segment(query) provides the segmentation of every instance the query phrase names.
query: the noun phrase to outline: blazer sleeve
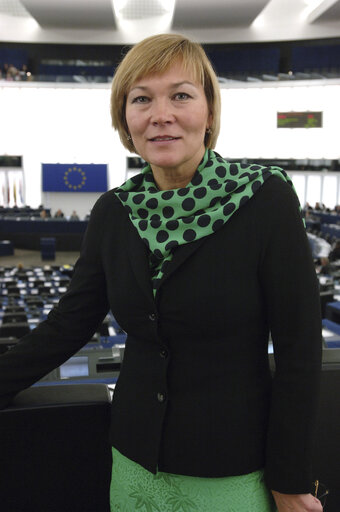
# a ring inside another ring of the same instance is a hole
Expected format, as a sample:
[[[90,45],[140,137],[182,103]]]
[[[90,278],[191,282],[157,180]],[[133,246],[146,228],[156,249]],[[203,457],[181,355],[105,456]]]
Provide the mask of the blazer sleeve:
[[[306,234],[297,197],[291,186],[275,176],[268,180],[267,198],[261,205],[263,215],[260,229],[262,236],[262,253],[260,271],[270,329],[273,341],[276,370],[273,381],[266,454],[265,478],[269,488],[279,492],[297,494],[310,492],[312,480],[312,459],[320,380],[322,348],[321,320],[319,290],[309,243]]]
[[[68,359],[90,340],[96,329],[107,313],[109,308],[106,291],[106,283],[100,257],[100,250],[105,214],[104,201],[99,199],[92,211],[88,226],[83,241],[80,256],[75,266],[74,273],[67,291],[58,304],[49,314],[46,320],[30,333],[22,338],[16,346],[0,356],[0,407],[5,407],[18,392],[28,387]]]

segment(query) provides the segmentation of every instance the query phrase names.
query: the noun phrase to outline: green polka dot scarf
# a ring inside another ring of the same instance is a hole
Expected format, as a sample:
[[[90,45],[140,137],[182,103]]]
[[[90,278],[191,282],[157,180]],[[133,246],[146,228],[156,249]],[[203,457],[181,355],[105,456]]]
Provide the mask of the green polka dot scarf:
[[[143,241],[150,250],[150,268],[154,294],[156,293],[168,262],[172,259],[173,252],[177,246],[186,244],[212,234],[221,228],[241,206],[247,202],[270,176],[275,175],[287,182],[294,188],[291,180],[284,170],[275,166],[245,165],[241,163],[229,163],[214,151],[207,149],[190,183],[184,188],[161,191],[157,188],[150,165],[146,165],[139,174],[131,178],[116,190],[116,194],[128,212],[130,219]]]

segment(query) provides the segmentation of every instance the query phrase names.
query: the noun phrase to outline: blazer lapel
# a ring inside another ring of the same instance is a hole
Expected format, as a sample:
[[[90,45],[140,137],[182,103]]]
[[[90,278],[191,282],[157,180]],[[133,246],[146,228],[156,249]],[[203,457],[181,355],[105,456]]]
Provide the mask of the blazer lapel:
[[[166,270],[159,284],[161,287],[165,280],[169,278],[178,268],[181,265],[203,244],[207,237],[203,237],[197,240],[197,241],[182,245],[176,248],[173,255],[172,259],[166,268]]]
[[[128,217],[127,218],[127,226],[126,224],[128,243],[128,252],[131,265],[137,281],[150,301],[153,302],[153,296],[149,265],[148,249],[140,237],[136,229]]]
[[[149,261],[149,251],[145,243],[143,242],[136,229],[133,225],[128,216],[126,226],[128,242],[128,251],[130,262],[136,278],[140,286],[143,290],[148,300],[154,304],[153,292],[150,274]],[[167,267],[159,285],[160,286],[177,270],[179,266],[183,264],[204,242],[207,237],[202,237],[202,238],[194,242],[182,245],[176,248],[172,259]]]

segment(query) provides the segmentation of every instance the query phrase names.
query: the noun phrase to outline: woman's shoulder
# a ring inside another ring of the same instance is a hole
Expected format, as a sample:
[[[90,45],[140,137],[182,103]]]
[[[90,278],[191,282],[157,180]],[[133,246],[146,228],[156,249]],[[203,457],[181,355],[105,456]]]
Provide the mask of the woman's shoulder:
[[[298,224],[302,226],[303,222],[303,216],[298,197],[291,181],[286,181],[278,176],[272,175],[265,181],[258,191],[254,194],[250,213],[255,222],[261,225],[263,231],[266,231],[265,227],[267,226],[268,230],[277,229],[283,224],[292,228]]]
[[[101,210],[109,208],[114,208],[122,204],[116,194],[118,187],[116,187],[102,194],[97,200],[94,205],[93,210]]]
[[[258,200],[255,202],[262,202],[267,206],[271,205],[276,209],[289,207],[299,205],[298,197],[291,181],[291,180],[288,181],[283,178],[273,174],[267,178],[253,198]]]

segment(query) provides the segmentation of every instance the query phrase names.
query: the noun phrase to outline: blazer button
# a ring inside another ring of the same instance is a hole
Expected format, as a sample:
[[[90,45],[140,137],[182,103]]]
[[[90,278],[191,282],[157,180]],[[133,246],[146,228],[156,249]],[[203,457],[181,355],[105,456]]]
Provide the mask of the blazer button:
[[[164,349],[163,348],[160,352],[160,356],[165,359],[166,358],[168,357],[168,351]]]
[[[156,319],[156,315],[155,313],[151,313],[150,315],[149,313],[149,318],[151,321],[155,321]]]
[[[159,392],[157,394],[157,398],[160,403],[162,403],[166,400],[166,396],[165,393]]]

